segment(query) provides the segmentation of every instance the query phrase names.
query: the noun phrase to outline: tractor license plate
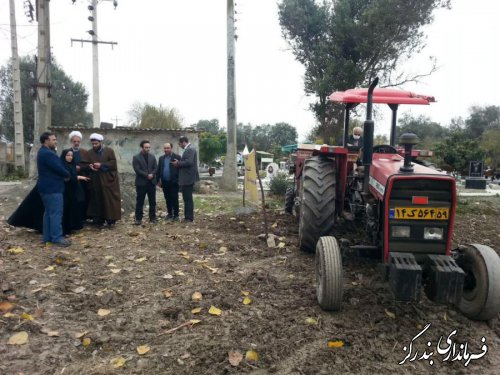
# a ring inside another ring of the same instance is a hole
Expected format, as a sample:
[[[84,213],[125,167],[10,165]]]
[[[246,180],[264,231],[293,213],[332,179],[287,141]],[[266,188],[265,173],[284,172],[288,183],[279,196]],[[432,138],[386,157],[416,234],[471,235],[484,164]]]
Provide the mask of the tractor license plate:
[[[397,207],[389,209],[389,217],[392,219],[419,220],[449,220],[449,208],[428,207],[424,208],[410,207]]]

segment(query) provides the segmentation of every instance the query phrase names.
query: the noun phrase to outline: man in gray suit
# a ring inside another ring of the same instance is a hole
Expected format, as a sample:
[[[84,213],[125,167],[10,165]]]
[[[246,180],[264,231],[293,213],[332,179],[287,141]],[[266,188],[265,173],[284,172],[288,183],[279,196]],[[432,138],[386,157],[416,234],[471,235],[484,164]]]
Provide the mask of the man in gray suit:
[[[197,152],[193,145],[190,144],[186,136],[180,136],[178,144],[184,151],[180,160],[175,160],[171,162],[179,171],[178,183],[182,190],[182,194],[184,203],[184,222],[193,222],[194,218],[193,190],[195,182],[199,181],[198,162]]]
[[[143,208],[146,194],[148,196],[149,208],[149,218],[151,223],[156,223],[156,180],[157,162],[155,156],[150,154],[151,145],[149,141],[145,140],[140,142],[141,152],[133,157],[133,168],[136,174],[135,184],[136,186],[136,196],[135,225],[141,225],[143,216]]]

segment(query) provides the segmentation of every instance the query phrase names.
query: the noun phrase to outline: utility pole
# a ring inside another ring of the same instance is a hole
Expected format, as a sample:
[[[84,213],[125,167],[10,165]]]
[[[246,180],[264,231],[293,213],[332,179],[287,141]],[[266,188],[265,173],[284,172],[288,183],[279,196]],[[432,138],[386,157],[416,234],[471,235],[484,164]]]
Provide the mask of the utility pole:
[[[234,4],[234,0],[227,0],[227,152],[225,160],[222,181],[222,187],[227,190],[232,191],[237,191],[237,171],[236,148],[236,103],[235,80],[235,36],[234,17],[235,13]]]
[[[37,172],[36,159],[40,145],[38,140],[39,136],[51,126],[51,95],[50,91],[51,85],[49,80],[50,62],[50,8],[49,6],[50,0],[37,0],[37,9],[36,11],[38,24],[38,53],[36,73],[36,80],[34,87],[36,93],[35,102],[35,113],[34,136],[34,140],[30,155],[30,164],[29,177],[35,177]]]
[[[88,8],[91,12],[92,15],[87,19],[92,22],[92,30],[87,32],[92,36],[92,40],[71,39],[71,43],[75,42],[88,43],[92,43],[92,57],[93,79],[93,128],[100,128],[100,104],[99,81],[99,67],[98,48],[98,44],[109,44],[112,46],[119,44],[116,42],[110,42],[98,41],[97,36],[97,10],[98,0],[92,0],[92,4]],[[116,0],[113,3],[116,9],[117,4]]]
[[[23,128],[21,92],[20,71],[20,65],[18,53],[16,24],[15,11],[15,5],[14,0],[10,0],[10,16],[11,38],[12,60],[13,79],[14,113],[15,146],[14,148],[15,162],[15,167],[25,171],[24,137]]]

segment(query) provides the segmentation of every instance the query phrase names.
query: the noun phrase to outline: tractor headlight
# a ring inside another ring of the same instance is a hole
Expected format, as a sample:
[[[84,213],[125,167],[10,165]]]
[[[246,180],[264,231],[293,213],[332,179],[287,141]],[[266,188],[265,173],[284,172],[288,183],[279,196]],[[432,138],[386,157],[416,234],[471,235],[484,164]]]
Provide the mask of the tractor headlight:
[[[392,231],[391,233],[393,238],[409,238],[410,236],[410,226],[392,226]]]
[[[442,240],[444,232],[443,228],[437,227],[425,227],[424,230],[424,239],[431,240]]]

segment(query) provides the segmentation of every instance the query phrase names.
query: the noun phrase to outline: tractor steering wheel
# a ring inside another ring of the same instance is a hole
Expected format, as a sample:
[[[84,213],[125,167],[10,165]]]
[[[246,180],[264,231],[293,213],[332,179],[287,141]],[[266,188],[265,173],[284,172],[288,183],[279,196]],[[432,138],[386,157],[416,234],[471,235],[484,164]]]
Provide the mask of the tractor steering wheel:
[[[398,154],[398,153],[397,149],[393,146],[384,144],[380,145],[375,145],[373,148],[373,153],[392,154]]]

